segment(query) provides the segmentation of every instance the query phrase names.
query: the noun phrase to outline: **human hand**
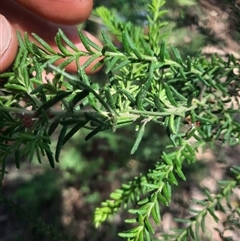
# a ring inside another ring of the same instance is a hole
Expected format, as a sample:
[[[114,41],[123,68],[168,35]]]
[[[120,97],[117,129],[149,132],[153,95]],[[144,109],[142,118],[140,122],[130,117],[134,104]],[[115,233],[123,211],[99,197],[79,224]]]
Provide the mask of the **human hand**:
[[[35,33],[47,42],[56,52],[58,48],[54,40],[54,38],[60,27],[68,38],[76,45],[79,50],[85,51],[85,49],[79,38],[77,28],[75,24],[85,22],[90,15],[93,5],[93,0],[15,0],[0,0],[0,72],[2,72],[10,66],[14,60],[17,53],[18,45],[16,35],[16,31],[19,31],[21,34],[28,33],[30,39],[38,44],[30,34]],[[103,46],[97,38],[86,32],[83,33],[98,45]],[[72,72],[77,72],[76,64],[72,62],[66,68],[67,71]],[[90,74],[94,73],[91,69],[94,64],[100,60],[95,60],[90,66],[85,69],[86,74]],[[80,65],[86,62],[89,57],[80,57]]]

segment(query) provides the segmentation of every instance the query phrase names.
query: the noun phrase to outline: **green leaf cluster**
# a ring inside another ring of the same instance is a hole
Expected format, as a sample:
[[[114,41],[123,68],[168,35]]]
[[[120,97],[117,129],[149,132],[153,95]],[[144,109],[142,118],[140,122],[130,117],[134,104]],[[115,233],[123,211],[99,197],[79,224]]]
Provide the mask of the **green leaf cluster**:
[[[1,74],[0,78],[7,81],[1,89],[0,102],[0,159],[2,180],[5,176],[7,157],[11,154],[15,155],[16,165],[19,169],[23,156],[30,161],[36,156],[40,164],[43,155],[47,157],[52,168],[60,158],[60,151],[73,135],[83,128],[89,130],[84,140],[88,140],[101,131],[113,131],[131,124],[137,130],[137,136],[130,153],[134,154],[142,140],[147,125],[152,122],[164,127],[171,143],[160,156],[153,169],[139,175],[113,192],[108,200],[104,201],[96,210],[94,216],[94,224],[98,227],[121,208],[127,208],[132,218],[125,220],[131,228],[118,234],[129,241],[153,240],[154,234],[154,225],[161,223],[161,207],[170,205],[172,194],[172,187],[178,185],[179,180],[187,180],[183,171],[183,163],[194,164],[196,152],[210,143],[213,144],[217,141],[224,145],[239,145],[240,131],[240,123],[233,117],[240,112],[239,95],[240,91],[239,60],[232,55],[225,59],[213,54],[210,59],[200,55],[183,59],[179,50],[168,45],[167,34],[161,31],[167,22],[162,21],[162,16],[168,12],[163,9],[165,0],[152,0],[148,7],[148,33],[130,23],[115,21],[109,10],[101,6],[96,11],[112,34],[116,34],[122,46],[116,47],[108,34],[102,30],[103,49],[99,47],[79,30],[79,37],[87,51],[80,52],[60,29],[56,37],[56,42],[59,48],[59,52],[54,51],[48,44],[39,37],[34,35],[41,47],[29,41],[28,36],[18,36],[20,48],[12,70]],[[188,220],[177,220],[188,224],[184,229],[175,229],[173,235],[165,235],[162,240],[198,240],[200,228],[204,232],[204,222],[207,212],[217,221],[215,211],[218,207],[225,213],[227,209],[221,205],[223,200],[227,200],[228,210],[232,207],[228,201],[233,189],[239,184],[239,167],[235,166],[232,169],[233,178],[219,183],[219,193],[214,197],[206,190],[206,201],[194,201],[202,207],[200,211],[190,210],[194,215]],[[96,69],[104,63],[104,71],[108,82],[104,86],[93,81],[83,70],[100,57],[104,58],[92,68]],[[65,67],[73,61],[78,67],[78,72],[75,76],[66,72]],[[42,71],[54,73],[54,79],[42,83]],[[58,133],[58,140],[55,151],[51,147],[51,135]],[[91,56],[83,66],[79,66],[79,59],[83,56]],[[58,67],[54,66],[55,61],[66,58]],[[60,102],[60,108],[54,106]]]

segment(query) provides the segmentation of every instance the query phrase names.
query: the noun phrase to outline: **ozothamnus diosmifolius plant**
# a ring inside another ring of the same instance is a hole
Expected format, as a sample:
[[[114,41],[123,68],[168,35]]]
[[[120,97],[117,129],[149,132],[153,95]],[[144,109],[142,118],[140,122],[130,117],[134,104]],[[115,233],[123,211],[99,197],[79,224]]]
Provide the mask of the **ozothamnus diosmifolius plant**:
[[[9,155],[14,154],[17,168],[20,168],[22,159],[32,160],[35,156],[40,164],[43,156],[47,156],[50,165],[54,168],[60,157],[60,151],[72,136],[84,127],[89,131],[85,139],[87,140],[102,131],[119,129],[132,124],[138,133],[131,150],[131,155],[136,151],[143,137],[146,126],[152,122],[164,127],[171,142],[159,156],[154,168],[141,174],[111,193],[110,198],[102,203],[95,211],[94,223],[97,228],[122,208],[127,208],[132,218],[125,220],[129,225],[129,230],[122,231],[119,235],[129,241],[154,240],[154,225],[161,225],[161,207],[170,205],[173,186],[178,185],[179,179],[186,180],[182,167],[183,163],[194,164],[197,150],[217,141],[224,145],[239,145],[240,131],[240,124],[234,117],[240,110],[239,96],[240,90],[239,61],[232,54],[225,59],[213,54],[210,58],[200,55],[183,59],[177,49],[168,45],[167,35],[162,29],[169,24],[161,19],[168,11],[163,9],[165,0],[153,0],[148,5],[147,14],[148,24],[147,31],[128,22],[121,21],[113,16],[109,10],[103,7],[95,10],[110,32],[116,35],[121,44],[121,49],[115,46],[106,32],[102,30],[103,49],[97,46],[79,31],[79,36],[88,52],[80,52],[60,29],[55,39],[62,53],[55,53],[47,43],[35,35],[42,47],[30,42],[27,35],[23,38],[19,35],[19,51],[12,70],[0,75],[1,79],[7,80],[5,85],[1,87],[0,104],[0,148],[1,180],[6,174],[6,162]],[[202,210],[191,210],[192,216],[189,220],[177,220],[186,224],[182,229],[175,229],[173,233],[161,236],[159,240],[200,240],[199,232],[205,230],[205,218],[208,213],[218,222],[215,210],[219,209],[224,212],[240,212],[239,207],[235,210],[229,201],[233,188],[240,184],[240,166],[231,166],[231,179],[219,181],[219,192],[213,196],[207,189],[205,201],[195,200],[197,204],[202,206]],[[104,86],[92,82],[83,70],[101,55],[103,59],[95,68],[102,64],[109,83]],[[78,66],[78,75],[71,75],[63,70],[70,61],[78,62],[78,58],[87,54],[93,56],[82,66]],[[54,72],[53,82],[42,83],[42,70]],[[60,130],[55,150],[51,146],[51,138],[58,126]],[[69,58],[57,67],[52,64],[61,57]],[[63,41],[75,52],[70,52],[62,45]],[[60,110],[53,107],[59,101],[62,107]],[[223,200],[228,203],[227,207],[222,205]],[[189,128],[183,128],[187,124]]]

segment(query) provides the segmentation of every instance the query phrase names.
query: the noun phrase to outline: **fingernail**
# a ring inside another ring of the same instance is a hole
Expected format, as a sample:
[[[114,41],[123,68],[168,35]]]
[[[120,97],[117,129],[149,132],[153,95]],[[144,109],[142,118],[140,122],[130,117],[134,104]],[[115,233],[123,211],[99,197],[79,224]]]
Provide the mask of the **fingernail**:
[[[0,42],[0,56],[2,57],[9,47],[11,40],[12,36],[12,31],[11,27],[9,23],[4,16],[0,15],[0,35],[1,33]]]
[[[15,32],[11,25],[3,15],[0,15],[0,72],[2,72],[8,68],[10,66],[14,59],[16,55],[17,51],[17,46],[18,46]]]

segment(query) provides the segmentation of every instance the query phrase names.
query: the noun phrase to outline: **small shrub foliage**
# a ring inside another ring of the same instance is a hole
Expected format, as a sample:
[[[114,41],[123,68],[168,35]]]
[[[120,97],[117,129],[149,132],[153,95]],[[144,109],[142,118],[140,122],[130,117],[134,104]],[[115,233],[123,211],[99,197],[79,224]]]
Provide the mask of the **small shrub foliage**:
[[[34,34],[35,39],[40,43],[41,48],[29,40],[27,33],[23,38],[18,34],[19,50],[13,67],[7,72],[1,74],[0,78],[7,81],[1,89],[0,102],[0,148],[1,180],[6,174],[6,163],[9,155],[14,154],[17,168],[20,168],[23,157],[31,161],[36,157],[40,164],[44,155],[53,169],[60,158],[60,151],[73,135],[83,128],[89,131],[84,139],[88,140],[102,131],[109,130],[113,132],[128,125],[136,128],[137,136],[133,143],[131,155],[138,149],[148,124],[153,122],[165,128],[171,144],[165,147],[153,169],[139,175],[110,194],[110,198],[102,202],[100,207],[96,208],[94,215],[94,223],[97,228],[122,208],[126,208],[132,217],[124,221],[129,223],[129,229],[118,234],[126,240],[133,241],[153,240],[155,224],[161,224],[161,208],[170,204],[172,196],[172,188],[178,185],[180,179],[186,181],[183,164],[195,165],[197,151],[217,142],[223,146],[239,144],[240,132],[240,123],[235,119],[235,115],[240,113],[239,95],[240,91],[240,62],[232,55],[223,57],[213,54],[209,57],[200,55],[183,59],[179,50],[168,45],[168,35],[165,31],[167,24],[162,18],[168,11],[163,9],[165,0],[153,0],[148,4],[147,15],[148,23],[147,30],[121,20],[112,15],[110,10],[100,7],[95,10],[110,32],[102,31],[103,48],[99,47],[79,31],[79,37],[86,48],[86,52],[79,51],[60,29],[55,40],[61,52],[56,52],[38,36]],[[179,219],[176,221],[185,223],[184,228],[174,229],[172,233],[163,235],[159,240],[200,240],[199,233],[205,231],[205,218],[208,213],[217,221],[216,210],[231,214],[235,213],[239,216],[240,212],[239,205],[234,207],[230,201],[233,189],[240,185],[240,166],[230,166],[231,178],[218,182],[218,192],[214,195],[205,189],[205,199],[191,201],[203,207],[197,210],[189,210],[192,215],[188,220]],[[101,56],[105,56],[94,68],[104,64],[104,72],[108,82],[105,86],[93,81],[85,74],[84,69]],[[69,62],[75,61],[77,65],[79,57],[87,55],[93,56],[82,66],[78,66],[78,74],[73,76],[63,70]],[[42,74],[44,70],[55,73],[53,82],[42,83]],[[58,140],[55,150],[51,146],[51,135],[58,133]],[[116,48],[109,36],[109,32],[116,36],[121,46]],[[63,57],[67,57],[63,63],[56,67],[52,63]],[[58,101],[63,106],[60,110],[53,107]],[[69,46],[73,51],[69,51],[64,45]],[[56,132],[58,126],[61,132]],[[24,104],[20,105],[22,99]]]

